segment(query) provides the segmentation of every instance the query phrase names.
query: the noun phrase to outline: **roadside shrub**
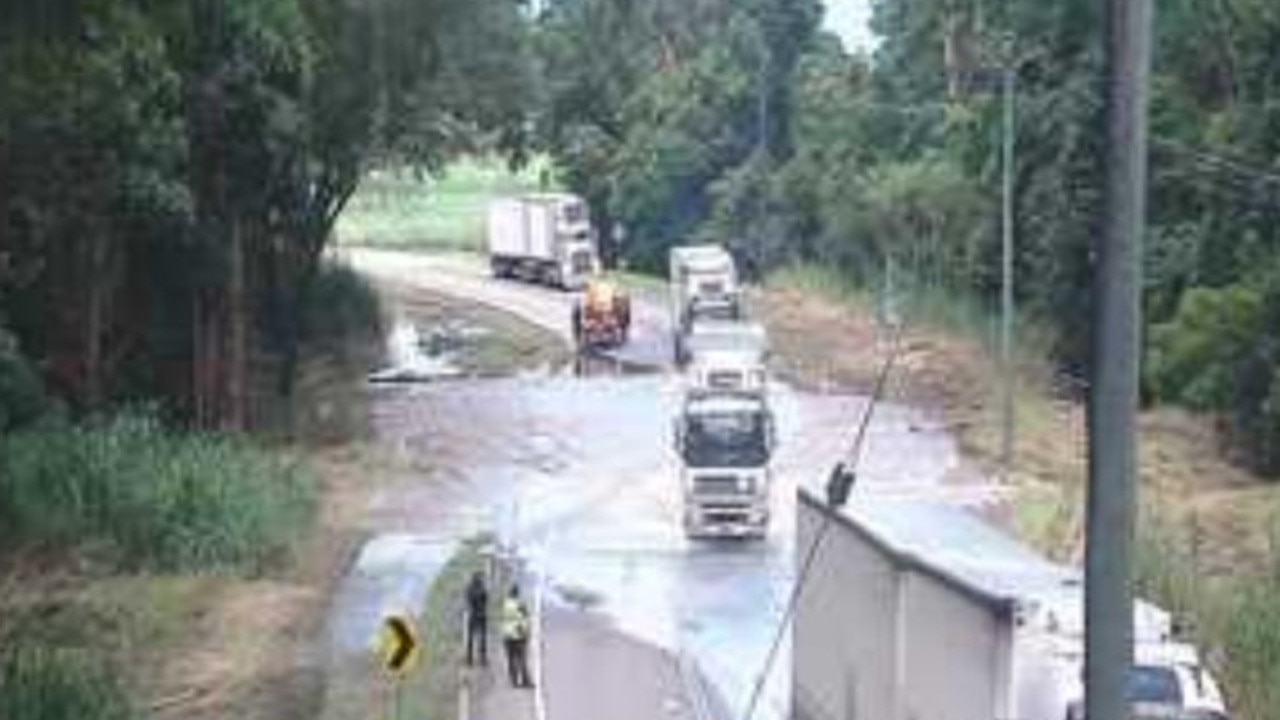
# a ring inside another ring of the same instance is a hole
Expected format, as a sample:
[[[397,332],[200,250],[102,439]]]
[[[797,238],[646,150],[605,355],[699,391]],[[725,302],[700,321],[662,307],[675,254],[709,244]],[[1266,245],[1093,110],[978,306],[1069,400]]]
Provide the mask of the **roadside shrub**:
[[[0,440],[0,525],[6,529],[0,542],[70,549],[92,547],[123,567],[162,570],[189,570],[222,567],[257,569],[286,554],[305,527],[313,507],[313,491],[305,475],[292,465],[244,441],[224,437],[174,434],[149,415],[119,415],[97,427],[49,423],[21,431]]]
[[[0,433],[34,419],[45,410],[46,398],[41,382],[35,371],[21,354],[16,339],[0,324]]]
[[[305,339],[314,342],[339,342],[350,339],[376,337],[380,331],[382,312],[379,296],[368,280],[348,266],[340,264],[324,264],[319,268],[304,300],[303,312],[304,316]]]
[[[40,644],[20,643],[5,650],[0,657],[0,718],[28,720],[127,720],[134,717],[126,692],[109,662],[102,654],[80,649],[52,647]]]
[[[1196,288],[1185,292],[1171,321],[1153,326],[1147,362],[1148,380],[1160,399],[1198,410],[1216,412],[1226,422],[1228,442],[1251,468],[1271,476],[1280,472],[1280,338],[1280,273],[1272,272],[1255,281],[1218,288]]]
[[[1260,294],[1250,288],[1234,286],[1220,289],[1196,288],[1185,293],[1172,320],[1153,327],[1148,361],[1149,373],[1159,397],[1199,410],[1217,410],[1230,408],[1238,393],[1238,368],[1248,356],[1260,327],[1263,300]]]

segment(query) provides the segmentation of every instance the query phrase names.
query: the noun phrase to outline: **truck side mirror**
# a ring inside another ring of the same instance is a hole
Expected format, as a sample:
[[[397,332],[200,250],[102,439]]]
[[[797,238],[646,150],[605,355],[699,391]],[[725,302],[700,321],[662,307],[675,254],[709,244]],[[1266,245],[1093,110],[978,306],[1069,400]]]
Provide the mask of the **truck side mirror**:
[[[673,438],[673,445],[678,451],[683,452],[684,446],[684,424],[681,419],[678,418],[673,420],[672,424]]]

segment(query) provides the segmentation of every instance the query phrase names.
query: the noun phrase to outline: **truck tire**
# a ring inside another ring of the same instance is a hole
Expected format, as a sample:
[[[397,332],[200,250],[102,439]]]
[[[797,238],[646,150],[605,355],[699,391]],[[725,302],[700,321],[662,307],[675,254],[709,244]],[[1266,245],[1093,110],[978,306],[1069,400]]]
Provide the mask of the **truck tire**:
[[[575,347],[580,351],[584,349],[584,344],[582,321],[582,311],[580,303],[575,303],[572,308],[571,313],[571,329]]]
[[[490,266],[492,277],[496,279],[505,279],[507,272],[504,261],[496,257],[490,258]]]

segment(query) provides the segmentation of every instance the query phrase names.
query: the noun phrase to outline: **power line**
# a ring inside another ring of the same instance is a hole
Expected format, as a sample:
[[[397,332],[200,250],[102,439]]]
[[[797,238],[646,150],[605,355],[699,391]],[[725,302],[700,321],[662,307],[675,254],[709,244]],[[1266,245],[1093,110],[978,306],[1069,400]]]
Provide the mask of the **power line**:
[[[900,351],[901,327],[897,327],[890,341],[890,351],[879,372],[872,392],[855,433],[848,457],[849,465],[841,462],[833,469],[828,487],[828,503],[834,512],[843,504],[856,472],[850,468],[858,463],[874,411],[883,395],[888,377]],[[784,636],[789,625],[805,581],[819,550],[832,523],[831,514],[826,514],[812,542],[807,550],[762,668],[758,675],[744,713],[743,720],[752,720],[755,711]]]

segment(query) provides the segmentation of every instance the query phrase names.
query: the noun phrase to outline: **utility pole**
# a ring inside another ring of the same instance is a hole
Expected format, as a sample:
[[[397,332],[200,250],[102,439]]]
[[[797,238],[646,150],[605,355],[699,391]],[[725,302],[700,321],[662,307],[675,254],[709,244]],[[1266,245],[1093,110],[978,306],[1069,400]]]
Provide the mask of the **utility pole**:
[[[1015,129],[1016,66],[1012,33],[1006,35],[1004,42],[1004,62],[1002,86],[1003,102],[1002,183],[1002,211],[1001,215],[1002,241],[1001,326],[1002,402],[1001,466],[1004,480],[1008,482],[1011,478],[1013,465],[1015,432],[1015,393],[1016,381],[1013,359],[1014,303],[1014,223]]]
[[[768,157],[769,151],[768,124],[768,106],[770,49],[762,26],[759,33],[760,57],[758,70],[757,107],[757,133],[758,151],[762,159]]]
[[[1129,716],[1126,688],[1132,661],[1133,611],[1131,575],[1136,473],[1136,417],[1138,397],[1141,241],[1145,228],[1151,16],[1151,0],[1110,0],[1108,13],[1106,187],[1104,215],[1094,280],[1089,406],[1089,480],[1086,567],[1086,620],[1085,715],[1092,720],[1123,720]]]

